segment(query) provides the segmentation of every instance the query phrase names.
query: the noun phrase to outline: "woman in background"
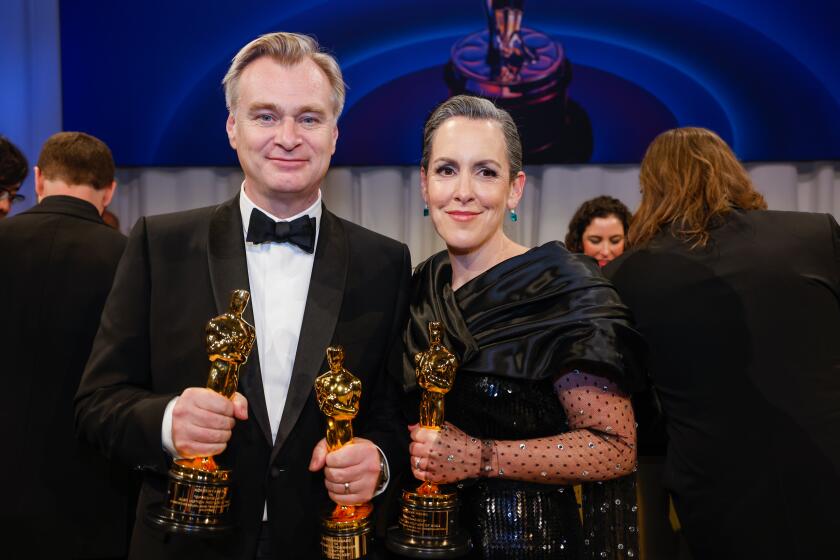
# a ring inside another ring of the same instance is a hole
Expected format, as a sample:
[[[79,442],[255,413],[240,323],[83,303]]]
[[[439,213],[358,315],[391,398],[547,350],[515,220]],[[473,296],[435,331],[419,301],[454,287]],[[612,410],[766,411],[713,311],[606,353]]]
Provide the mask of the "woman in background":
[[[648,388],[631,396],[638,425],[637,429],[639,466],[639,472],[610,482],[615,486],[624,488],[604,489],[629,496],[642,507],[638,512],[640,531],[638,538],[640,551],[650,560],[675,560],[686,556],[680,552],[681,542],[669,512],[670,502],[668,494],[661,482],[666,442],[663,420],[652,389]],[[586,201],[575,211],[564,242],[569,251],[584,254],[597,260],[601,268],[622,255],[627,247],[627,235],[632,217],[630,210],[618,199],[604,195]],[[594,495],[589,492],[583,502],[584,509],[595,507],[587,503]]]
[[[672,529],[669,517],[669,497],[661,483],[661,474],[666,440],[662,420],[651,389],[647,388],[631,396],[637,424],[639,471],[612,481],[598,492],[581,493],[582,505],[585,511],[599,506],[605,500],[601,495],[615,494],[625,496],[631,506],[639,503],[643,506],[637,513],[639,524],[638,545],[644,557],[650,560],[676,560],[679,556],[676,535]],[[626,205],[614,197],[603,195],[586,201],[577,209],[571,220],[565,240],[566,249],[574,253],[581,253],[597,260],[602,268],[623,253],[626,247],[626,238],[632,216]]]
[[[626,236],[632,216],[628,208],[618,199],[608,196],[599,196],[583,203],[576,211],[569,225],[568,232],[565,239],[566,248],[573,253],[582,253],[596,259],[601,267],[622,254],[625,248]]]
[[[411,316],[406,335],[405,385],[414,386],[413,354],[429,348],[428,322],[441,321],[444,327],[444,344],[461,362],[452,391],[446,396],[446,426],[439,432],[412,425],[411,468],[417,479],[441,483],[461,483],[462,521],[471,535],[477,558],[631,558],[639,554],[635,544],[635,512],[619,496],[603,501],[586,514],[583,530],[571,484],[606,480],[629,474],[635,467],[635,423],[627,392],[637,384],[638,369],[634,362],[640,340],[616,294],[591,261],[569,253],[558,241],[528,250],[507,237],[501,228],[505,215],[515,209],[525,186],[519,135],[510,115],[485,99],[458,95],[441,104],[426,121],[421,169],[421,190],[435,228],[448,247],[417,267],[413,280]]]

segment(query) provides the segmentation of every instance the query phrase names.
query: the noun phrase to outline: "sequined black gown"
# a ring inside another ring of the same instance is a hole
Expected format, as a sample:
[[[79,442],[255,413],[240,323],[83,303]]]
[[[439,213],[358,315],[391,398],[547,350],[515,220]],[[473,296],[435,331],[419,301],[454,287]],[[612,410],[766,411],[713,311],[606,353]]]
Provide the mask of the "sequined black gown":
[[[451,288],[451,270],[447,253],[439,253],[418,266],[413,279],[411,317],[406,336],[405,384],[409,389],[414,382],[412,355],[428,347],[427,322],[442,321],[446,330],[444,344],[459,357],[460,365],[454,387],[446,398],[446,419],[472,436],[483,439],[522,440],[554,435],[569,430],[565,413],[552,388],[556,374],[576,368],[616,380],[628,391],[637,385],[642,342],[630,324],[628,313],[593,261],[570,254],[560,242],[552,242],[500,263],[454,292]],[[501,478],[470,480],[459,485],[463,507],[462,522],[472,536],[475,558],[536,559],[627,558],[636,555],[634,483],[630,477],[620,483],[585,484],[583,525],[572,487],[518,481]]]

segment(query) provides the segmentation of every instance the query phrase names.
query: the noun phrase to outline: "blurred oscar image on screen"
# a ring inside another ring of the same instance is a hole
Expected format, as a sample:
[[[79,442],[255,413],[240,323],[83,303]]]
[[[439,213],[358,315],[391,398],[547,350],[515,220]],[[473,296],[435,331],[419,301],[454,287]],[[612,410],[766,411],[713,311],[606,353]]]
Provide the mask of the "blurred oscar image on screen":
[[[577,163],[589,161],[593,148],[593,135],[589,119],[582,107],[568,97],[568,88],[572,78],[572,66],[561,44],[541,32],[523,26],[525,0],[483,0],[487,22],[486,29],[471,34],[461,39],[452,47],[450,60],[446,68],[445,79],[452,95],[463,94],[477,95],[489,98],[511,113],[521,132],[525,159],[530,164],[552,162]]]

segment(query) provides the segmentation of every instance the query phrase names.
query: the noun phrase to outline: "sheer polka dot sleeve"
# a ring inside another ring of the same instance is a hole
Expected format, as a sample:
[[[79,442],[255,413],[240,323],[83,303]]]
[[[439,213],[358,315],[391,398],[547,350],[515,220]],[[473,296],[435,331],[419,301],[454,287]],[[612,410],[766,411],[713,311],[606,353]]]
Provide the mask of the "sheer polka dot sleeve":
[[[484,471],[490,476],[500,476],[522,480],[564,484],[585,481],[605,480],[625,475],[634,470],[636,459],[635,447],[636,429],[630,399],[621,393],[617,385],[605,378],[575,370],[560,376],[555,383],[555,390],[567,416],[570,431],[551,437],[520,441],[495,441],[494,460],[497,465],[490,463],[491,469]]]
[[[576,370],[559,376],[553,386],[568,418],[569,431],[548,437],[516,441],[477,440],[450,425],[429,442],[429,446],[415,444],[412,453],[413,469],[418,477],[437,482],[448,482],[477,477],[499,477],[551,484],[568,484],[611,479],[628,474],[635,469],[636,457],[635,443],[636,429],[630,399],[621,392],[616,384],[605,378]]]

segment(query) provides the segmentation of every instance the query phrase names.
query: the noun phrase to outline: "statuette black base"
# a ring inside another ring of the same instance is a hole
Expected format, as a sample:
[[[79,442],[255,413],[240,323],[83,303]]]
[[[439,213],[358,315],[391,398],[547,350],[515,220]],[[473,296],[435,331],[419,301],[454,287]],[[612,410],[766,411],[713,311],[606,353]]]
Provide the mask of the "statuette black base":
[[[234,527],[229,521],[230,493],[230,481],[231,471],[226,469],[211,471],[194,468],[185,460],[176,460],[169,471],[169,486],[165,503],[153,505],[146,512],[145,520],[147,524],[171,533],[205,536],[214,536],[224,534]]]
[[[459,505],[456,493],[441,493],[429,494],[406,490],[401,497],[402,509],[398,526],[389,528],[385,545],[391,552],[408,558],[456,558],[464,556],[472,549],[469,537],[457,526]]]
[[[448,538],[432,539],[417,539],[406,534],[396,525],[388,529],[386,544],[388,550],[398,555],[410,558],[438,558],[442,559],[462,557],[469,553],[472,547],[467,536],[461,533]]]

